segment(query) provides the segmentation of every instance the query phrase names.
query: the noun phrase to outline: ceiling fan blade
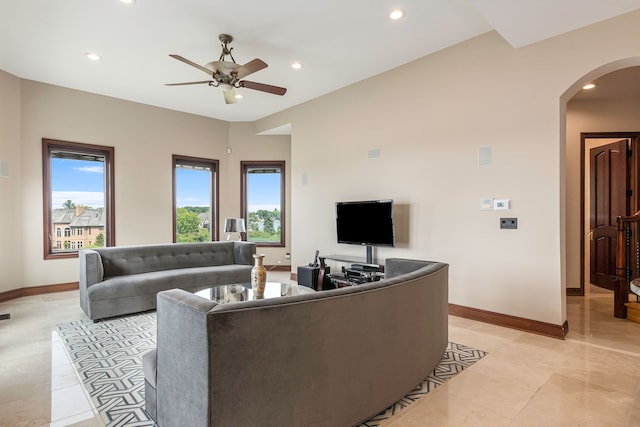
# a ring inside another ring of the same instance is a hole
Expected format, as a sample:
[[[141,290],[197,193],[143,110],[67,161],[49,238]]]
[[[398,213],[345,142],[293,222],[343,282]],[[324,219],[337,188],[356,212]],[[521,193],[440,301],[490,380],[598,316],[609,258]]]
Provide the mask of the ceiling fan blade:
[[[188,85],[203,84],[207,83],[211,83],[213,81],[207,80],[205,81],[199,81],[189,82],[177,83],[165,84],[165,86],[173,86]]]
[[[234,88],[226,91],[223,91],[225,102],[227,104],[234,104],[238,101],[237,100]]]
[[[209,75],[212,75],[212,71],[203,66],[202,66],[183,57],[179,55],[174,54],[170,54],[169,56],[180,61],[185,63],[202,71]]]
[[[243,80],[238,83],[242,87],[265,92],[281,96],[285,94],[287,90],[286,88],[255,82]]]
[[[236,74],[238,79],[242,79],[248,75],[268,67],[268,65],[263,61],[257,58],[239,67]]]

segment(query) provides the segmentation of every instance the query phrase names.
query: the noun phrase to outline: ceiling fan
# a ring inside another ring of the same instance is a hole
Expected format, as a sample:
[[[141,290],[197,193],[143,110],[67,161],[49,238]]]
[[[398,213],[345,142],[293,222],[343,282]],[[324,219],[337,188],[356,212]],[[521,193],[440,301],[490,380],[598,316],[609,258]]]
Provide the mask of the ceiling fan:
[[[241,79],[268,66],[265,62],[257,58],[243,65],[237,64],[228,45],[234,38],[228,34],[220,34],[219,39],[222,44],[222,52],[218,60],[210,62],[202,66],[187,59],[179,55],[173,54],[169,56],[183,62],[204,72],[210,76],[210,80],[179,83],[165,84],[168,86],[172,86],[202,84],[207,84],[214,87],[219,87],[223,89],[225,103],[229,104],[233,104],[237,102],[234,88],[246,88],[283,96],[287,90],[286,88]],[[224,60],[228,56],[229,56],[232,62]]]

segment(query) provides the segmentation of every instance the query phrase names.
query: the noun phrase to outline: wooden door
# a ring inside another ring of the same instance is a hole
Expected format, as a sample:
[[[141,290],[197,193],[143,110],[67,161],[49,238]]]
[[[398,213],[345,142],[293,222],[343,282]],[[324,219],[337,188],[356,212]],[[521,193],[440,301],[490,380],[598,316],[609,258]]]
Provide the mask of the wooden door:
[[[592,284],[609,289],[613,289],[616,273],[617,230],[616,219],[619,215],[628,215],[628,198],[627,191],[629,187],[628,174],[628,140],[624,139],[613,143],[590,149],[590,175],[591,181],[590,192],[590,280]]]

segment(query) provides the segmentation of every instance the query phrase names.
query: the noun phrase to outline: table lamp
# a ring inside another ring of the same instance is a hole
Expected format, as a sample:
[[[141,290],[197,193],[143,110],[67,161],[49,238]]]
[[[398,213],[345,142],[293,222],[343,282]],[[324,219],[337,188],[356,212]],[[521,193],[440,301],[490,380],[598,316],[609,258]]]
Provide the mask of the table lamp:
[[[231,233],[238,233],[239,235],[238,241],[242,240],[242,233],[246,232],[245,222],[243,218],[226,218],[225,221],[225,232],[228,233],[227,240],[230,240]]]

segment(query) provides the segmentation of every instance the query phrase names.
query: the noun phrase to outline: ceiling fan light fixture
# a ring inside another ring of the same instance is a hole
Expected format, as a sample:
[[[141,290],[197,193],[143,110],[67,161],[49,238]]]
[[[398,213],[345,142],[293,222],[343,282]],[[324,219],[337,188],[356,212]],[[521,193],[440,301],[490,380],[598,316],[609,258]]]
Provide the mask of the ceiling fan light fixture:
[[[219,83],[218,87],[219,87],[224,91],[228,91],[233,89],[234,87],[233,85],[226,83]]]
[[[393,9],[389,14],[389,18],[392,20],[396,21],[399,20],[405,16],[405,14],[404,10],[400,9]]]

